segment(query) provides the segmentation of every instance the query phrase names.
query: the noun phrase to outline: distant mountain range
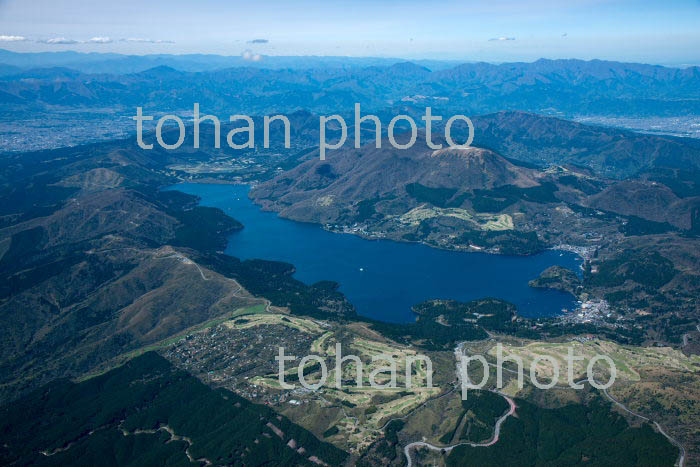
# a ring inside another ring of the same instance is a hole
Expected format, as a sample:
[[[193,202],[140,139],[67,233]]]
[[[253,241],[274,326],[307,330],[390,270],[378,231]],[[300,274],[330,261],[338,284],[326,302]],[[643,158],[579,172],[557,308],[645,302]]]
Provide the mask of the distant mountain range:
[[[114,53],[83,53],[72,51],[28,53],[19,53],[0,49],[0,62],[20,69],[60,67],[68,67],[86,73],[134,73],[159,66],[170,66],[182,71],[199,72],[241,66],[269,69],[348,68],[375,66],[386,66],[406,60],[399,58],[328,56],[271,56],[263,55],[260,61],[245,60],[241,55],[192,54],[163,54],[129,55]],[[452,67],[462,62],[451,60],[419,60],[415,62],[434,70]],[[0,66],[0,75],[7,74]]]
[[[439,111],[471,115],[506,110],[518,110],[559,115],[600,115],[675,116],[700,114],[700,70],[697,66],[683,69],[621,62],[542,59],[532,63],[468,63],[447,68],[407,62],[347,60],[353,66],[334,66],[334,59],[302,58],[279,69],[262,68],[235,57],[220,57],[210,62],[208,67],[180,66],[188,56],[109,58],[112,64],[99,68],[100,73],[86,73],[81,70],[99,71],[67,60],[44,60],[40,54],[23,62],[7,52],[0,52],[0,100],[0,105],[10,105],[13,110],[54,107],[81,108],[119,106],[128,108],[139,106],[164,112],[192,108],[193,101],[199,102],[207,112],[278,113],[304,109],[314,112],[350,112],[355,102],[361,103],[368,112],[399,106],[419,108],[430,106]],[[145,66],[122,66],[121,62],[138,61],[144,65],[158,65],[144,70]],[[39,68],[17,71],[18,63],[37,64]],[[67,53],[66,57],[85,59],[82,55]]]

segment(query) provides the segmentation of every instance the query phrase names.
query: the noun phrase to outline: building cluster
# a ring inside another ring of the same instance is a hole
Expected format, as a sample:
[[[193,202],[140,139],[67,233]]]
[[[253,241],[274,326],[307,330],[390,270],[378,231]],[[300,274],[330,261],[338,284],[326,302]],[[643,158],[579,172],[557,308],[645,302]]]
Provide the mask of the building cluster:
[[[283,325],[265,325],[264,335],[259,327],[239,328],[231,328],[224,323],[203,331],[191,333],[166,349],[162,354],[177,366],[190,372],[211,386],[225,388],[258,403],[277,404],[302,394],[298,391],[281,391],[263,385],[255,384],[254,377],[259,376],[277,375],[278,367],[275,358],[278,354],[280,345],[285,348],[285,354],[303,356],[307,354],[313,340],[311,335]]]

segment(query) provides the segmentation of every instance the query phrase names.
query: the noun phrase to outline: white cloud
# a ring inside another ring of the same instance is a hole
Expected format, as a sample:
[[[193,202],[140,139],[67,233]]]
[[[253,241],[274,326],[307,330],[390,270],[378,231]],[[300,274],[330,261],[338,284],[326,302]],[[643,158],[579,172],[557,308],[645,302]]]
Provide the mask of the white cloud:
[[[116,39],[116,40],[106,36],[96,36],[86,40],[78,40],[61,37],[46,39],[36,39],[34,42],[54,45],[59,44],[108,44],[116,41],[121,42],[143,43],[162,44],[171,44],[175,41],[144,38],[126,38]],[[9,41],[30,40],[20,36],[4,36],[0,35],[0,41]]]
[[[158,44],[164,43],[171,44],[176,42],[169,40],[152,39],[146,38],[125,38],[119,40],[123,42],[145,43],[149,43]]]
[[[503,37],[493,38],[489,39],[489,41],[514,41],[516,40],[515,37],[509,37],[501,36]]]
[[[5,42],[13,42],[24,41],[28,40],[26,38],[22,36],[8,35],[0,35],[0,41]]]
[[[97,36],[99,37],[93,37],[86,42],[91,43],[95,43],[104,44],[111,43],[113,42],[111,38],[107,37],[103,37]]]
[[[56,44],[76,44],[80,42],[72,39],[68,39],[64,37],[58,37],[56,38],[37,40],[36,42],[55,45]]]
[[[246,49],[241,55],[244,60],[250,60],[248,61],[258,62],[262,60],[262,56],[259,54],[253,53],[250,49]]]

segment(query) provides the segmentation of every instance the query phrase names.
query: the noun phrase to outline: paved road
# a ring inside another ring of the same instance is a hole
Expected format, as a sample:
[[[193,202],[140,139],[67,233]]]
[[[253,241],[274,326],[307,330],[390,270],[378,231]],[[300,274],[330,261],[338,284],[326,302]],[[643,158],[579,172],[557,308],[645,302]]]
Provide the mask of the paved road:
[[[409,451],[416,447],[426,447],[432,450],[449,452],[455,447],[462,445],[469,445],[473,447],[486,447],[491,446],[498,442],[502,423],[515,412],[516,406],[513,400],[509,397],[495,390],[493,392],[498,393],[507,400],[510,406],[509,410],[496,421],[493,437],[487,443],[479,443],[463,442],[452,445],[440,447],[421,441],[413,442],[404,447],[404,453],[408,462],[408,467],[412,467],[412,459]],[[661,434],[665,437],[675,446],[679,449],[679,457],[676,463],[677,467],[684,467],[686,453],[683,445],[674,438],[667,434],[659,423],[637,413],[631,410],[611,396],[605,388],[603,391],[604,395],[613,403],[628,413],[645,421],[653,423]],[[188,264],[193,264],[198,270],[203,280],[207,281],[211,278],[206,277],[203,271],[198,264],[179,253],[175,253],[161,258],[176,258]],[[245,298],[238,295],[243,289],[241,285],[233,279],[227,278],[236,284],[239,288],[232,294],[239,298]],[[382,428],[383,429],[387,427],[389,423],[395,420],[405,418],[416,410],[415,409],[401,417],[389,420]],[[270,311],[271,302],[266,299],[262,299],[266,306],[266,311]],[[415,408],[417,409],[432,401],[432,398]],[[440,398],[454,391],[454,387],[453,389],[437,397]],[[455,349],[456,353],[461,352],[462,343]],[[683,335],[684,345],[687,345],[687,334]],[[700,333],[700,323],[696,327]],[[506,371],[515,371],[505,368]],[[587,381],[582,380],[576,383]]]
[[[509,410],[497,420],[494,428],[494,432],[492,437],[489,441],[482,443],[462,442],[446,446],[438,446],[422,441],[412,442],[404,447],[404,453],[408,463],[408,467],[412,467],[412,458],[410,452],[413,448],[420,447],[426,447],[431,450],[443,452],[449,452],[454,448],[463,445],[468,445],[474,447],[486,447],[491,446],[497,443],[499,439],[501,425],[507,418],[515,413],[516,406],[514,401],[509,397],[497,391],[493,390],[492,392],[495,392],[505,398],[509,404]]]
[[[679,449],[679,457],[675,465],[679,467],[684,467],[686,453],[683,445],[674,438],[667,434],[659,423],[633,411],[617,400],[607,392],[607,389],[603,389],[602,391],[609,400],[623,410],[632,415],[645,421],[653,423],[660,433],[665,437],[675,446]]]
[[[510,416],[514,413],[516,406],[512,399],[496,390],[491,391],[502,395],[509,403],[510,407],[507,413],[498,419],[496,423],[493,436],[490,441],[483,443],[477,443],[463,442],[447,446],[438,446],[422,441],[413,442],[404,447],[404,453],[407,459],[408,467],[412,467],[412,460],[410,452],[413,448],[420,447],[426,447],[432,450],[449,452],[454,448],[461,445],[469,445],[473,447],[484,447],[491,446],[498,442],[501,424]],[[667,433],[659,423],[633,411],[617,400],[608,393],[607,389],[603,389],[602,392],[612,403],[628,413],[647,422],[653,423],[659,432],[671,443],[679,449],[679,456],[675,465],[678,467],[684,467],[686,454],[684,446],[678,441]],[[459,344],[454,352],[459,356],[462,350],[462,344]],[[574,384],[588,382],[587,378],[574,382]],[[696,327],[700,333],[700,323]],[[516,372],[507,368],[503,368],[507,371]]]

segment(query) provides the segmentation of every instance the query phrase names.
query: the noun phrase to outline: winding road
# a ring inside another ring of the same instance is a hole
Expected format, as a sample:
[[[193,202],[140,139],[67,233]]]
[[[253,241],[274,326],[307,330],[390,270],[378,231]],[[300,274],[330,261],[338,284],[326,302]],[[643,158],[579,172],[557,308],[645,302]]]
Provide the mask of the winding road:
[[[408,467],[412,467],[411,450],[418,447],[425,447],[431,450],[449,452],[454,448],[463,445],[468,445],[474,447],[488,447],[498,443],[501,425],[508,417],[513,415],[517,406],[511,398],[496,390],[491,390],[506,399],[509,404],[509,410],[496,421],[492,438],[488,442],[482,443],[462,442],[446,446],[438,446],[422,441],[417,441],[410,443],[403,448],[408,463]],[[674,438],[667,433],[659,423],[631,410],[608,393],[607,389],[601,390],[609,400],[624,411],[640,419],[653,424],[657,429],[668,441],[679,449],[679,457],[676,463],[676,467],[684,467],[686,454],[684,446]],[[385,423],[382,429],[384,429],[394,420],[404,419],[428,403],[452,393],[456,389],[456,385],[453,389],[434,398],[427,400],[413,410],[401,417],[391,419]],[[176,257],[182,261],[195,265],[199,271],[203,280],[209,280],[198,264],[176,252],[175,254],[167,257]],[[235,280],[227,278],[236,284],[239,288],[232,294],[239,298],[244,298],[237,294],[243,290],[242,286]],[[262,298],[266,305],[266,311],[270,311],[271,304],[269,300]],[[459,344],[455,350],[456,355],[462,351],[462,344]],[[687,345],[687,334],[683,336],[684,346]],[[700,323],[696,327],[700,333]],[[507,368],[503,370],[515,372]],[[582,380],[575,383],[584,382],[588,380]],[[496,366],[490,362],[489,365]],[[489,333],[489,338],[493,337]]]
[[[165,431],[170,435],[170,439],[166,443],[177,441],[184,441],[187,445],[185,453],[190,463],[204,464],[206,466],[211,466],[212,462],[206,458],[194,458],[191,453],[190,449],[193,443],[189,437],[177,435],[171,427],[167,425],[161,425],[156,429],[137,429],[130,432],[123,428],[124,419],[122,420],[117,427],[121,432],[124,437],[145,434],[154,434],[160,431]],[[67,444],[66,446],[49,451],[45,450],[39,452],[44,456],[49,457],[68,450],[81,441],[98,431],[109,428],[108,424],[95,429],[75,440]]]
[[[423,441],[418,441],[410,443],[404,447],[404,453],[409,467],[413,466],[411,455],[411,450],[418,447],[425,447],[434,451],[449,452],[454,448],[463,445],[468,445],[474,447],[486,447],[491,446],[497,443],[499,439],[501,425],[508,417],[513,415],[517,406],[513,400],[508,396],[494,389],[491,391],[504,397],[508,402],[510,407],[508,411],[496,421],[492,438],[488,442],[482,443],[462,442],[451,445],[443,446],[439,446]],[[686,452],[684,446],[678,441],[667,433],[659,423],[633,411],[620,402],[608,393],[607,389],[602,389],[603,394],[615,405],[629,414],[640,419],[653,424],[656,428],[668,441],[679,449],[679,456],[675,465],[678,467],[684,467],[685,463]],[[455,353],[458,357],[463,349],[463,343],[461,343],[455,348]],[[574,382],[574,384],[588,382],[587,378]],[[391,419],[385,424],[384,428],[395,419]],[[517,373],[507,368],[502,368],[506,371]],[[454,388],[447,393],[441,395],[440,398],[456,389]],[[700,324],[696,326],[700,333]],[[487,363],[491,366],[495,366],[493,363]],[[429,400],[420,406],[427,404]]]
[[[659,423],[633,411],[617,400],[607,392],[607,389],[603,389],[602,391],[607,398],[614,404],[626,412],[634,416],[643,420],[654,424],[654,425],[661,434],[669,440],[669,442],[679,449],[679,457],[676,463],[677,467],[684,467],[686,453],[683,445],[674,438],[667,434]]]
[[[454,448],[463,445],[468,445],[474,447],[488,447],[498,443],[501,425],[508,417],[513,415],[517,406],[511,398],[496,390],[491,390],[506,399],[509,404],[509,410],[496,421],[492,438],[488,442],[482,443],[462,442],[446,446],[438,446],[422,441],[417,441],[410,443],[403,448],[408,463],[408,467],[412,467],[411,450],[418,447],[425,447],[431,450],[449,452]],[[679,457],[676,463],[676,467],[684,467],[686,454],[684,446],[674,438],[668,434],[659,423],[631,410],[608,393],[607,389],[602,389],[603,394],[614,404],[624,411],[637,418],[653,424],[657,429],[668,441],[679,449]],[[161,259],[175,258],[184,263],[194,265],[204,281],[210,280],[198,264],[180,253],[175,251],[169,255],[156,257]],[[434,398],[429,399],[401,417],[389,419],[381,429],[385,429],[392,421],[404,419],[428,403],[452,393],[456,389],[456,385],[453,389]],[[244,289],[236,280],[222,276],[237,285],[238,289],[231,293],[238,298],[252,298],[239,295]],[[265,305],[266,312],[270,312],[271,302],[265,298],[259,298]],[[458,355],[462,352],[463,343],[460,343],[454,351]],[[41,452],[45,455],[49,456],[70,447],[70,445],[65,448],[56,450],[50,453]],[[683,339],[683,346],[687,345],[688,334],[684,334]],[[118,250],[123,248],[94,251],[94,253]],[[190,457],[190,461],[200,461],[209,462],[205,459],[194,460]],[[160,427],[167,431],[173,436],[168,427]],[[695,327],[700,333],[700,323]],[[507,368],[502,368],[506,371],[516,372]],[[580,383],[588,380],[584,379],[574,383]],[[489,339],[494,338],[489,332]],[[490,362],[489,366],[496,366]]]
[[[130,432],[123,428],[120,423],[120,428],[124,437],[143,434],[154,434],[160,431],[165,431],[170,435],[170,439],[166,443],[177,441],[183,441],[188,444],[185,453],[190,463],[196,463],[208,466],[212,465],[212,462],[206,458],[194,458],[189,451],[193,443],[189,437],[177,435],[172,428],[167,425],[162,425],[155,429],[138,429]]]
[[[438,446],[422,441],[412,442],[404,447],[404,453],[408,463],[408,467],[412,467],[412,458],[410,452],[413,449],[419,447],[425,447],[431,450],[443,452],[449,452],[456,447],[464,445],[468,445],[472,447],[486,447],[491,446],[497,443],[499,439],[501,425],[508,417],[514,414],[517,406],[511,398],[495,390],[491,391],[504,397],[509,404],[509,408],[507,412],[496,420],[493,436],[489,441],[481,443],[466,442],[462,442],[446,446]]]
[[[162,259],[175,258],[185,264],[190,264],[196,267],[203,281],[209,281],[212,277],[207,277],[201,267],[194,261],[178,252],[174,252],[166,256],[160,256],[155,258]],[[259,298],[251,296],[243,296],[239,295],[244,289],[236,280],[222,275],[223,278],[234,283],[239,288],[231,293],[231,295],[237,298],[244,299],[256,299],[265,304],[265,311],[270,313],[272,304],[271,301],[265,298]]]
[[[207,277],[201,267],[195,262],[186,256],[174,250],[170,249],[172,253],[162,256],[153,255],[155,259],[176,259],[184,264],[193,265],[196,267],[203,281],[209,281],[212,277]],[[232,296],[243,299],[257,299],[265,304],[265,309],[267,312],[271,312],[271,302],[265,298],[259,298],[251,296],[243,296],[239,295],[244,289],[236,280],[222,275],[223,278],[232,282],[239,288],[231,293]],[[111,248],[99,250],[92,250],[88,252],[92,254],[104,253],[123,250],[132,250],[140,252],[143,250],[133,247],[122,247],[118,248]]]

